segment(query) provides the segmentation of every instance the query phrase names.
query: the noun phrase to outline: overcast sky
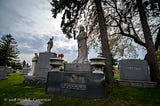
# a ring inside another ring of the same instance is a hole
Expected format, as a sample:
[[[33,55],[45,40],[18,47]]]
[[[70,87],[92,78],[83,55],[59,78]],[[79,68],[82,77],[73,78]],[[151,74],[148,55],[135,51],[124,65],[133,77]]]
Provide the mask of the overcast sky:
[[[54,36],[54,45],[51,51],[56,53],[58,54],[62,53],[65,55],[64,59],[70,62],[76,58],[77,54],[77,44],[75,40],[71,39],[70,40],[66,38],[64,34],[62,32],[60,26],[61,19],[60,14],[56,19],[52,18],[51,7],[49,0],[0,0],[0,37],[3,35],[8,34],[12,34],[13,36],[16,40],[18,45],[18,49],[20,50],[20,54],[19,56],[21,61],[25,60],[30,63],[33,57],[35,52],[39,53],[40,52],[45,52],[47,47],[47,43],[50,37]]]
[[[51,51],[56,53],[59,54],[63,53],[64,55],[64,60],[71,62],[77,57],[77,41],[73,39],[67,39],[63,33],[62,32],[60,26],[61,19],[61,15],[59,15],[55,20],[52,16],[51,9],[52,8],[49,1],[52,1],[50,0],[0,0],[0,37],[2,37],[2,35],[9,34],[14,35],[12,36],[16,39],[18,46],[19,51],[20,49],[20,55],[19,55],[21,62],[24,60],[31,64],[32,58],[34,57],[34,53],[36,53],[45,52],[47,47],[47,43],[49,39],[53,36],[54,36],[54,45]],[[90,50],[92,51],[89,51],[89,58],[97,56],[97,54],[94,50]],[[139,50],[140,57],[143,59],[144,55],[144,51],[143,53],[141,52],[145,50],[143,48],[141,51]]]

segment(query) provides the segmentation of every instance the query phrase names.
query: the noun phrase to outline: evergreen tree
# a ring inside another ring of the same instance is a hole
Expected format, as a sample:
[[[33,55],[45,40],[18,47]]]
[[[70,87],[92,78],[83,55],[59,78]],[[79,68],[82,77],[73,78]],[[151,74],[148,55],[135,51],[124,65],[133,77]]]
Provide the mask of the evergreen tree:
[[[1,37],[0,42],[0,65],[3,66],[11,66],[13,68],[21,68],[21,64],[19,62],[18,57],[19,51],[17,47],[17,43],[11,34],[7,34],[9,35],[5,35]]]

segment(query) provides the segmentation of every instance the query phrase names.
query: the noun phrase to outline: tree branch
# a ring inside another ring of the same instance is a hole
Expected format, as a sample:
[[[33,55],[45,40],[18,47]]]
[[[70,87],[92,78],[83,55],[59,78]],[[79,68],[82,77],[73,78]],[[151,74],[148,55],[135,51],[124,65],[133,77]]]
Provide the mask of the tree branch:
[[[118,20],[114,19],[116,18],[110,15],[110,17],[114,20],[116,20],[115,21],[117,24],[120,31],[120,35],[121,33],[123,37],[124,36],[132,38],[135,42],[136,43],[137,43],[142,46],[146,47],[146,44],[141,40],[140,39],[138,36],[139,35],[134,35],[128,34],[124,32],[122,26],[121,27],[121,22],[118,22]],[[137,33],[135,32],[134,32],[135,34]]]

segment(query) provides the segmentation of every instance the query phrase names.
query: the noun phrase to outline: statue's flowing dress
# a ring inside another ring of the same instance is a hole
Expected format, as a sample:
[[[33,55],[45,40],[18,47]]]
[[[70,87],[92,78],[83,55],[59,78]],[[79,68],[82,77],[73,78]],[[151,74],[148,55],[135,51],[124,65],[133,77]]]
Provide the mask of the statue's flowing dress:
[[[74,63],[85,63],[83,62],[87,61],[87,57],[88,55],[87,50],[88,52],[87,47],[87,35],[85,31],[80,31],[79,35],[77,36],[78,48],[78,56],[76,60],[75,59]]]

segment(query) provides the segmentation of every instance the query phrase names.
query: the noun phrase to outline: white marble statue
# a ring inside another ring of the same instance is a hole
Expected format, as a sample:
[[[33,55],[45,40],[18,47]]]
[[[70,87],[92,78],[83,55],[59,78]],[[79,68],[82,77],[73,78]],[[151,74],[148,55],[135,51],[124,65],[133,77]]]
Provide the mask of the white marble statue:
[[[78,47],[78,55],[77,59],[72,62],[74,63],[84,63],[88,61],[88,56],[87,41],[87,32],[86,34],[85,30],[83,26],[80,26],[80,28],[79,35],[76,37],[73,38],[77,39]]]
[[[51,38],[50,39],[47,43],[47,52],[51,52],[51,48],[53,47],[53,37]]]
[[[35,68],[38,60],[38,54],[36,52],[35,55],[32,59],[32,63],[31,72],[28,74],[31,76],[33,76],[35,72]]]

